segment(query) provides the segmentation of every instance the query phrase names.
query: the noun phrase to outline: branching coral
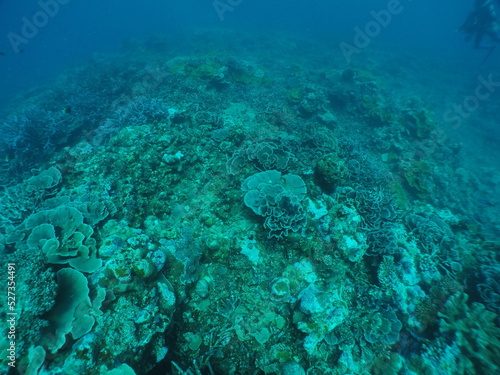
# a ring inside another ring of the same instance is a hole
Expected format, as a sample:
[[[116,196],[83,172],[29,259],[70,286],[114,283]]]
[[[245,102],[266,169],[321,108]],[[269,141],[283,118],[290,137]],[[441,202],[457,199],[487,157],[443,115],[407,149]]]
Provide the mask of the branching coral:
[[[484,305],[477,303],[467,304],[468,295],[464,293],[457,293],[450,297],[444,306],[444,311],[437,314],[440,318],[439,326],[440,332],[444,334],[448,339],[454,345],[460,350],[463,361],[467,362],[467,367],[475,369],[475,373],[492,374],[500,372],[500,328],[495,323],[496,314],[486,309]]]

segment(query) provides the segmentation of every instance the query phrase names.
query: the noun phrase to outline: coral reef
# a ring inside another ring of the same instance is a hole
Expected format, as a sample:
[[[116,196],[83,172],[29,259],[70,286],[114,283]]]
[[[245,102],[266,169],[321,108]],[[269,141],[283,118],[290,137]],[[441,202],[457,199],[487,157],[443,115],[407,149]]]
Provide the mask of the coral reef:
[[[91,62],[65,72],[47,89],[42,89],[15,103],[0,124],[3,134],[0,145],[0,221],[0,254],[16,268],[16,350],[21,374],[140,374],[277,374],[281,375],[416,374],[494,374],[500,371],[498,223],[494,204],[477,196],[486,186],[461,155],[460,147],[440,135],[439,123],[426,101],[411,93],[400,93],[386,70],[368,59],[362,65],[345,68],[319,42],[291,40],[283,36],[262,36],[257,44],[252,34],[207,30],[199,34],[179,36],[179,41],[159,38],[128,46],[127,54]],[[271,56],[262,56],[259,44],[277,45]],[[490,170],[489,190],[498,187],[498,174]],[[4,353],[11,344],[4,335],[0,339],[0,348]],[[332,62],[328,68],[309,58]]]

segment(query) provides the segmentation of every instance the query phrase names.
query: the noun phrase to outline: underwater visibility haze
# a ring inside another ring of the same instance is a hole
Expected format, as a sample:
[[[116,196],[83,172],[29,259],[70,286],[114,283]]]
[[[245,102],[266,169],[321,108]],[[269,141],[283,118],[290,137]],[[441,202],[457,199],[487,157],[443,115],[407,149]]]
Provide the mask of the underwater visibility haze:
[[[0,301],[0,375],[500,375],[500,0],[253,1],[247,0],[121,0],[4,0],[0,4],[0,275],[4,298]]]

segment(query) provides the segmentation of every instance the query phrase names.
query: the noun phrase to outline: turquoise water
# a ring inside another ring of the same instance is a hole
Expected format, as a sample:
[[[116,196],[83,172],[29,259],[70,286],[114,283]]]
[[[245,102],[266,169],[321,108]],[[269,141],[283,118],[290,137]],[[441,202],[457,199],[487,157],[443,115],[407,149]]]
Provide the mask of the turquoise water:
[[[149,3],[52,0],[14,5],[11,1],[1,1],[0,84],[0,252],[6,291],[2,305],[1,374],[441,374],[496,374],[500,368],[499,202],[500,176],[498,113],[500,79],[498,50],[477,50],[456,32],[474,5],[466,1],[450,4],[405,1],[292,3],[231,1],[176,3],[156,0]]]

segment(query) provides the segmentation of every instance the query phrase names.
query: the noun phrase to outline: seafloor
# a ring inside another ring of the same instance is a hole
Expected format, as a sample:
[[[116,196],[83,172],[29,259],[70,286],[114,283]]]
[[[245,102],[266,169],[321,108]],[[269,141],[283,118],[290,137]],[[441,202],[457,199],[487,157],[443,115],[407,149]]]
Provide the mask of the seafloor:
[[[485,87],[491,95],[457,120],[454,104],[472,106],[477,86],[496,75],[493,71],[466,77],[459,63],[451,68],[446,59],[421,53],[418,58],[375,43],[348,65],[340,55],[337,41],[285,34],[261,35],[225,30],[200,30],[196,33],[124,42],[120,53],[96,55],[92,60],[69,68],[50,84],[19,95],[0,120],[0,245],[3,280],[15,281],[15,303],[8,305],[16,315],[13,340],[1,335],[2,374],[8,374],[8,354],[14,340],[16,370],[21,374],[107,375],[212,374],[268,374],[291,375],[500,374],[500,270],[499,129],[495,129],[500,100],[495,86]]]

